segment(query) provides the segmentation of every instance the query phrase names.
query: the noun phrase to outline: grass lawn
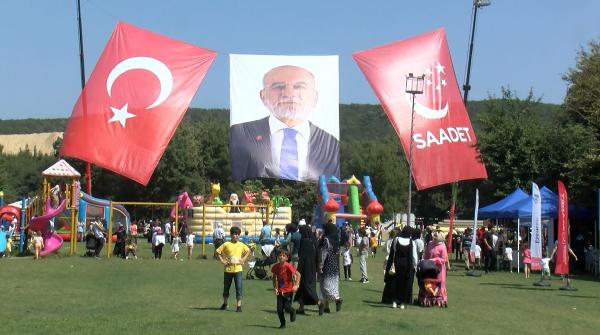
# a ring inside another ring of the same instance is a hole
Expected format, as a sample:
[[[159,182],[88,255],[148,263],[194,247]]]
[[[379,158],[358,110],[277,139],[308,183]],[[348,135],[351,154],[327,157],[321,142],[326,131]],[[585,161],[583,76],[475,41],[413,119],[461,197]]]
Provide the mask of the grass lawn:
[[[2,289],[2,304],[0,308],[0,334],[261,334],[280,331],[271,282],[266,280],[244,280],[243,313],[234,313],[234,299],[230,300],[230,311],[220,311],[222,286],[222,267],[217,261],[199,259],[200,248],[196,246],[194,260],[176,261],[166,257],[161,260],[151,260],[149,244],[141,241],[138,260],[106,259],[96,259],[77,256],[49,256],[39,262],[27,257],[0,258],[0,281]],[[370,284],[361,284],[358,263],[353,264],[354,282],[341,281],[340,287],[344,310],[319,317],[315,306],[308,306],[308,316],[299,315],[295,323],[288,323],[284,332],[289,334],[418,334],[593,334],[600,331],[600,283],[591,277],[575,277],[572,284],[580,290],[573,292],[558,291],[561,280],[554,277],[549,288],[533,287],[537,274],[526,280],[522,274],[502,272],[476,277],[466,277],[460,264],[448,276],[449,309],[410,307],[404,310],[391,308],[379,303],[383,286],[382,253],[369,260]],[[83,255],[84,245],[79,244],[78,253]],[[170,248],[164,247],[165,255],[170,256]],[[213,255],[210,246],[206,254]],[[232,286],[231,297],[236,296]]]

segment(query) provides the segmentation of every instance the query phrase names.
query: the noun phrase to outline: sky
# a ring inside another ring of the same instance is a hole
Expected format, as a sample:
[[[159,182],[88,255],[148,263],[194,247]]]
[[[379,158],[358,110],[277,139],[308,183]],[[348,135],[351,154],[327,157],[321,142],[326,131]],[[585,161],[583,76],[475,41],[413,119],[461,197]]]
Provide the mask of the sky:
[[[217,51],[218,55],[191,103],[191,107],[216,108],[229,108],[229,54],[298,55],[339,55],[340,103],[379,103],[351,55],[355,52],[394,42],[443,27],[446,31],[458,83],[464,83],[469,42],[472,7],[472,0],[387,1],[331,0],[277,1],[269,0],[169,1],[147,0],[81,0],[86,78],[90,75],[117,22],[122,21],[179,40]],[[575,65],[577,52],[591,41],[600,39],[600,0],[565,1],[561,0],[491,0],[491,5],[478,10],[471,75],[469,100],[480,100],[500,95],[502,87],[508,87],[520,97],[526,97],[530,89],[545,103],[562,103],[568,85],[561,77]],[[65,118],[70,116],[74,104],[81,91],[76,0],[37,1],[31,0],[3,0],[0,4],[0,119],[49,118]]]

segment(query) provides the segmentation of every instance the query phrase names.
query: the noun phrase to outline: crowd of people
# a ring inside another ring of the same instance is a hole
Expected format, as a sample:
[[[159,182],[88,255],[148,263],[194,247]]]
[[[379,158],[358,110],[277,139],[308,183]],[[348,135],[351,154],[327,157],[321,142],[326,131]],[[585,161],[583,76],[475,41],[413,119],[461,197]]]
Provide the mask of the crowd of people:
[[[531,246],[529,242],[528,229],[523,227],[518,235],[516,231],[496,226],[488,220],[485,224],[474,232],[471,228],[466,228],[462,233],[454,231],[452,238],[452,251],[455,261],[464,261],[466,270],[482,270],[486,273],[497,271],[505,271],[512,272],[518,269],[523,271],[525,278],[530,278],[531,274],[532,257]],[[583,234],[577,234],[569,246],[570,262],[570,268],[573,272],[597,274],[598,255],[589,238],[585,244]],[[557,241],[552,245],[548,245],[548,236],[544,233],[542,252],[540,260],[541,271],[549,277],[556,260],[554,256],[556,252]]]
[[[343,300],[340,291],[341,263],[345,280],[352,281],[351,272],[355,249],[360,261],[361,284],[369,284],[367,258],[376,254],[381,238],[381,231],[368,225],[358,228],[347,222],[339,228],[330,220],[319,230],[302,220],[297,224],[290,224],[285,227],[286,235],[277,237],[271,234],[271,229],[265,222],[259,238],[259,244],[265,246],[270,245],[275,257],[271,272],[280,327],[286,327],[285,313],[288,312],[290,322],[294,322],[297,314],[306,314],[305,306],[316,305],[320,316],[331,312],[334,306],[337,313],[342,310]],[[385,275],[383,292],[381,302],[395,308],[415,303],[425,306],[447,307],[446,271],[450,266],[443,234],[438,231],[433,231],[431,240],[426,246],[421,237],[421,230],[414,228],[392,229],[389,239],[384,243],[385,260],[383,268]],[[231,227],[230,232],[231,240],[223,243],[215,251],[215,256],[224,266],[223,302],[220,309],[227,311],[229,294],[232,283],[235,283],[236,301],[236,312],[242,312],[243,285],[242,266],[251,254],[251,249],[242,242],[240,237],[241,231],[239,227]],[[413,301],[413,286],[415,275],[419,284],[418,298]]]
[[[342,272],[345,280],[352,281],[352,269],[355,255],[359,260],[360,283],[369,284],[368,257],[375,257],[380,246],[384,255],[384,286],[380,303],[403,309],[410,305],[447,307],[446,272],[451,269],[445,234],[439,230],[427,228],[424,234],[417,228],[407,226],[389,230],[387,241],[382,241],[382,228],[369,226],[353,226],[347,221],[339,228],[330,220],[318,230],[303,219],[296,223],[286,225],[284,234],[264,222],[257,243],[262,246],[270,245],[275,255],[271,272],[280,327],[286,327],[285,313],[289,313],[289,321],[294,322],[297,314],[306,314],[305,306],[317,306],[319,315],[331,313],[333,304],[337,313],[341,311],[343,300],[341,296],[339,283]],[[195,236],[183,219],[178,226],[171,222],[155,219],[147,222],[132,222],[128,229],[120,223],[116,225],[113,255],[127,259],[137,257],[138,236],[144,236],[152,247],[153,259],[161,259],[164,246],[169,242],[173,259],[180,259],[179,248],[185,244],[188,259],[192,258]],[[512,272],[513,240],[510,235],[490,224],[487,228],[474,232],[468,227],[462,234],[454,234],[452,249],[456,261],[465,261],[465,269],[469,270],[482,265],[486,273],[504,268]],[[215,258],[224,265],[222,304],[220,309],[227,310],[230,287],[235,284],[237,313],[242,311],[242,297],[243,265],[253,253],[248,236],[242,236],[241,228],[234,226],[230,228],[228,242],[222,224],[217,223],[214,232]],[[108,236],[103,219],[95,218],[90,223],[85,236],[87,255],[99,258]],[[531,254],[527,242],[522,242],[521,249],[522,262],[526,278],[530,275]],[[34,232],[31,239],[32,249],[37,259],[44,241]],[[549,263],[555,253],[542,258],[543,273],[550,277]],[[413,292],[415,277],[417,281],[418,293]],[[570,249],[573,259],[578,260],[577,255]]]
[[[115,240],[112,255],[126,259],[137,259],[138,237],[143,236],[152,247],[152,251],[153,259],[162,259],[164,246],[169,244],[171,248],[171,257],[177,260],[180,259],[179,252],[181,243],[186,246],[188,259],[192,259],[195,235],[188,227],[184,220],[180,221],[177,228],[173,222],[165,220],[157,219],[146,221],[133,221],[127,229],[122,223],[116,223],[116,229],[113,233]],[[105,221],[99,218],[95,218],[90,221],[83,239],[85,240],[87,250],[85,255],[97,258],[101,258],[101,251],[107,242],[108,234]]]

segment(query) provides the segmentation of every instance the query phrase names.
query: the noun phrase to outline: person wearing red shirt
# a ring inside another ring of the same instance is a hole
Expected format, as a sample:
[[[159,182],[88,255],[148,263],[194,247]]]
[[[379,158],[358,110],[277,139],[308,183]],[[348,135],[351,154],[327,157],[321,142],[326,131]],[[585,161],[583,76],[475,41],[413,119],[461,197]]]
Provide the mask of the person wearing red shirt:
[[[296,318],[296,310],[291,306],[293,292],[296,292],[299,286],[301,274],[288,262],[290,255],[288,250],[282,249],[278,256],[278,262],[272,267],[271,271],[273,275],[272,279],[274,291],[277,297],[277,311],[280,322],[280,328],[285,328],[286,323],[284,314],[284,310],[290,313],[290,322],[294,322]]]
[[[129,228],[130,230],[130,234],[132,239],[135,244],[137,244],[137,240],[138,228],[137,222],[133,221],[135,222],[132,222]]]

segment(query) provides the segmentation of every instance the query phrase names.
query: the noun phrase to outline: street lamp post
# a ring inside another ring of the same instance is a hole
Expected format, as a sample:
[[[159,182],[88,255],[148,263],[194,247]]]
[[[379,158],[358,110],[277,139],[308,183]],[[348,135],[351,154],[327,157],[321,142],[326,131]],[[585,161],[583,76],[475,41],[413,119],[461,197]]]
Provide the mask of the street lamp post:
[[[464,92],[463,101],[466,109],[468,100],[468,93],[471,87],[470,84],[470,75],[472,58],[475,33],[477,13],[478,9],[481,7],[489,6],[491,4],[490,0],[473,0],[473,4],[471,26],[469,47],[465,80],[463,87]],[[449,233],[448,244],[448,248],[451,249],[451,244],[452,224],[454,220],[454,211],[458,189],[458,183],[454,182],[452,186],[452,196],[451,211],[452,213],[450,218],[451,226]],[[475,265],[473,269],[467,272],[465,275],[477,277],[481,276],[481,274],[475,271]]]
[[[474,0],[473,3],[472,15],[471,28],[470,40],[465,80],[465,84],[463,86],[464,93],[463,100],[465,104],[465,108],[468,100],[468,93],[471,87],[469,83],[470,79],[470,74],[472,57],[473,49],[473,43],[475,35],[476,21],[478,8],[488,6],[491,4],[490,0]]]
[[[418,76],[414,76],[412,72],[406,77],[406,81],[405,92],[412,95],[411,121],[409,149],[409,162],[408,185],[407,215],[407,226],[411,226],[411,209],[412,187],[412,158],[413,142],[414,128],[415,96],[418,94],[422,94],[423,92],[424,79],[425,75]]]

